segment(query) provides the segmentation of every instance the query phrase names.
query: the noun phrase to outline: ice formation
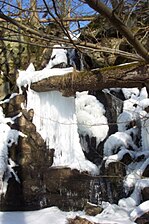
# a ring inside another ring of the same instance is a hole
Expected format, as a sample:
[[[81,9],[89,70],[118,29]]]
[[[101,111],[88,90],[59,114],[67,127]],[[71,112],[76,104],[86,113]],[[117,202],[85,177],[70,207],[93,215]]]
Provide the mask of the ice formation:
[[[51,69],[47,67],[40,71],[34,71],[32,64],[26,71],[20,71],[17,83],[20,90],[22,85],[24,86],[28,83],[29,87],[27,93],[27,109],[34,109],[34,113],[33,122],[36,126],[37,130],[41,135],[46,142],[48,148],[55,148],[54,161],[53,166],[62,166],[74,168],[82,171],[86,170],[94,174],[98,174],[98,168],[94,164],[87,160],[86,160],[80,144],[76,117],[75,104],[75,97],[66,97],[62,96],[60,92],[56,91],[44,92],[38,93],[30,89],[31,82],[35,82],[49,76],[59,75],[63,75],[73,70],[70,68],[55,68]]]
[[[75,168],[79,170],[84,170],[97,171],[96,166],[91,163],[85,159],[79,140],[79,136],[77,130],[77,124],[75,112],[75,101],[74,97],[63,97],[60,92],[56,91],[42,93],[38,93],[31,90],[28,92],[27,109],[33,108],[35,112],[33,122],[36,126],[37,130],[41,135],[46,142],[48,148],[55,148],[54,161],[53,166],[68,166],[72,168]]]
[[[149,201],[146,201],[142,203],[133,210],[130,214],[131,220],[135,220],[134,221],[139,217],[146,213],[147,212],[149,212]]]

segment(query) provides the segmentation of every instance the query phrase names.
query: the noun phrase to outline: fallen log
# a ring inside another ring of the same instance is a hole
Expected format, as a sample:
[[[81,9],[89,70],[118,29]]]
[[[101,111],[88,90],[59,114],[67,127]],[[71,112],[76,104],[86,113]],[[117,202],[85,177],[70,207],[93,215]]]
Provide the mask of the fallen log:
[[[149,85],[149,65],[144,63],[136,62],[135,63],[119,65],[110,67],[100,68],[88,71],[87,70],[83,71],[78,71],[74,70],[73,72],[60,76],[53,76],[42,80],[31,84],[31,89],[32,89],[38,92],[42,92],[58,90],[59,91],[65,96],[71,96],[75,95],[76,90],[77,91],[96,90],[94,91],[101,90],[107,88],[127,88],[140,87],[140,88],[144,86],[148,87]]]

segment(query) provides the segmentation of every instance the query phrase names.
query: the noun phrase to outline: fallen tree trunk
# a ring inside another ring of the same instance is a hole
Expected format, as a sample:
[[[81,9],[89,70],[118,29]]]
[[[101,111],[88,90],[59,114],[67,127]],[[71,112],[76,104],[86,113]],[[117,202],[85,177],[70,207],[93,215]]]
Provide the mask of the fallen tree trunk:
[[[77,71],[75,70],[71,73],[66,74],[62,76],[53,76],[42,80],[31,84],[31,88],[36,91],[39,92],[53,91],[56,90],[60,91],[65,96],[74,96],[76,91],[97,90],[101,90],[107,88],[128,88],[148,86],[149,84],[149,65],[147,64],[136,63],[132,63],[130,64],[126,64],[118,66],[109,67],[91,70],[92,71]]]

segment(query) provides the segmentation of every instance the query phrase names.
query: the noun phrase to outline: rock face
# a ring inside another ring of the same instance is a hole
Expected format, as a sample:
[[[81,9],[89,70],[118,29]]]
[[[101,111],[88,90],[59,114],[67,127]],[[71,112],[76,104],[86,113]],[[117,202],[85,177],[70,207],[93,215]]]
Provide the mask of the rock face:
[[[60,169],[54,168],[49,168],[44,174],[44,183],[46,183],[47,201],[48,205],[53,206],[55,205],[64,210],[74,210],[83,209],[85,204],[86,204],[89,199],[91,177],[88,176],[87,173],[80,173],[76,170],[72,170],[68,168],[58,168]]]
[[[106,169],[102,164],[103,170],[100,177],[94,177],[85,172],[81,173],[76,170],[72,170],[68,168],[61,167],[57,168],[52,167],[54,153],[54,149],[47,150],[46,145],[44,141],[38,132],[36,132],[36,128],[32,121],[34,111],[30,110],[22,109],[22,104],[26,104],[26,99],[24,95],[17,95],[9,100],[9,103],[4,103],[1,105],[6,117],[15,117],[13,124],[10,124],[11,128],[22,132],[26,136],[24,137],[19,136],[18,143],[17,145],[13,144],[9,151],[9,156],[17,165],[13,168],[18,177],[21,182],[17,182],[14,175],[9,179],[7,191],[5,195],[1,195],[0,210],[33,210],[49,206],[57,206],[63,210],[76,210],[83,209],[88,200],[93,203],[100,204],[102,200],[105,200],[113,203],[118,201],[119,198],[123,196],[123,185],[122,181],[125,174],[124,167],[119,163],[113,163]],[[117,175],[119,179],[118,181],[111,177],[113,175]],[[94,141],[92,141],[92,148],[94,145]],[[108,178],[104,178],[105,174]]]
[[[45,143],[40,135],[36,132],[36,128],[31,121],[32,117],[32,111],[27,112],[26,110],[21,109],[21,103],[25,103],[25,99],[23,95],[18,95],[10,100],[9,104],[3,104],[2,106],[5,112],[6,116],[12,117],[17,114],[21,113],[21,116],[19,116],[14,120],[14,124],[12,124],[10,128],[18,130],[24,133],[26,137],[19,137],[18,141],[18,145],[13,145],[9,150],[9,157],[18,165],[14,169],[18,176],[20,183],[16,181],[13,175],[9,180],[8,184],[8,188],[5,197],[3,194],[0,204],[2,210],[16,210],[33,209],[31,208],[37,209],[44,206],[46,202],[45,203],[44,198],[45,190],[43,182],[43,174],[47,168],[47,166],[51,166],[51,159],[48,154],[50,153],[46,149]]]

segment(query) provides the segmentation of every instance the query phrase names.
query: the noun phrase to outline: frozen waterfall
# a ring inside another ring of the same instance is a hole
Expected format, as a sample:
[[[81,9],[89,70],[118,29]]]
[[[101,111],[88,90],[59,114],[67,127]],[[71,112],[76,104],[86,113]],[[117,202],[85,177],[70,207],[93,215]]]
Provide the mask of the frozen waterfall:
[[[54,148],[55,149],[53,166],[58,166],[69,167],[73,169],[77,169],[81,171],[88,171],[95,175],[98,171],[98,167],[86,159],[82,150],[79,137],[75,111],[75,97],[63,97],[59,91],[42,92],[38,93],[30,89],[29,87],[27,93],[27,109],[33,109],[34,111],[33,123],[34,123],[38,131],[46,142],[48,149]],[[32,81],[33,82],[40,80],[47,76],[47,74],[50,76],[58,75],[62,75],[69,72],[73,68],[56,69],[52,69],[46,68],[40,71],[34,71],[32,65],[25,71],[20,71],[18,81],[18,85],[21,90],[21,85],[28,82],[29,86]]]

